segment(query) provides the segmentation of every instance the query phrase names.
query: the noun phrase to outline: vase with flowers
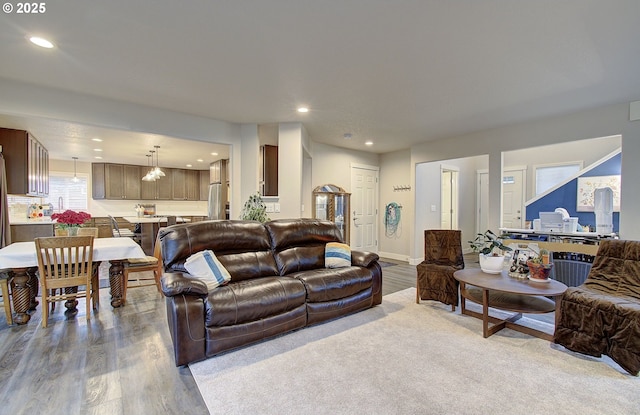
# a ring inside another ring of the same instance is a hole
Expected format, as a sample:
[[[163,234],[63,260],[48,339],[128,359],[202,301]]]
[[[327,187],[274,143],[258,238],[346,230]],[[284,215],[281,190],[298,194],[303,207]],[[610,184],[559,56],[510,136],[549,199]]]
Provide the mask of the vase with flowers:
[[[50,217],[57,222],[56,235],[59,236],[64,235],[71,236],[75,236],[79,227],[91,218],[91,214],[84,212],[78,212],[70,210],[67,210],[61,213],[55,213]]]

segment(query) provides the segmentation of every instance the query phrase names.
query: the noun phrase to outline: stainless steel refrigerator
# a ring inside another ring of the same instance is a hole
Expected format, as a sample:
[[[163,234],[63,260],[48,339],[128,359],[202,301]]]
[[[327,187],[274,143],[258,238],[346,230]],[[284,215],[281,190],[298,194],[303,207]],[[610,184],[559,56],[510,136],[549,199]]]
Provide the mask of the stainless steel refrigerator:
[[[213,183],[209,185],[208,210],[208,219],[226,219],[225,209],[226,203],[226,199],[223,194],[223,188],[221,183]]]

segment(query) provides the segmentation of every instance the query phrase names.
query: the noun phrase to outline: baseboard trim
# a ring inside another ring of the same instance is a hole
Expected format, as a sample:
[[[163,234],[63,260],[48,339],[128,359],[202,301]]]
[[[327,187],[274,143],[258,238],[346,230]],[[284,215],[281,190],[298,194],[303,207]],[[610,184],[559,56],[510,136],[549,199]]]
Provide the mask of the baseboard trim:
[[[386,258],[400,261],[409,262],[409,258],[405,255],[395,253],[385,252],[379,251],[381,252],[378,252],[379,257],[384,258]]]

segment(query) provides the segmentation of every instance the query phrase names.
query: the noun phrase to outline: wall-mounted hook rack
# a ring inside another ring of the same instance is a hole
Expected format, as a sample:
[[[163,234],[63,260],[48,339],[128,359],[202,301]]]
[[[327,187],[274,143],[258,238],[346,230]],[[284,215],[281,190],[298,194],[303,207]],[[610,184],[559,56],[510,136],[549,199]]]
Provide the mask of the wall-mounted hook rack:
[[[409,185],[394,185],[393,188],[394,191],[409,191],[411,190],[411,186]]]

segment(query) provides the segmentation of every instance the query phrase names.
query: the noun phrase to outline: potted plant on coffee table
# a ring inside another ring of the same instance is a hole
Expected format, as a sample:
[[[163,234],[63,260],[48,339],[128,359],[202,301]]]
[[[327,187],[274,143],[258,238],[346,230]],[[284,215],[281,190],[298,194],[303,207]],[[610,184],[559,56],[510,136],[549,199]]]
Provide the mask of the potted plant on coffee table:
[[[471,247],[474,252],[479,252],[479,258],[480,266],[483,272],[494,274],[501,273],[504,262],[504,252],[513,250],[503,243],[503,237],[497,235],[490,230],[488,230],[483,234],[479,233],[474,240],[468,241]]]
[[[550,260],[549,252],[545,249],[541,249],[537,256],[530,258],[527,262],[527,266],[529,269],[529,273],[528,278],[533,281],[542,282],[546,282],[550,280],[549,276],[553,267],[553,263]]]

